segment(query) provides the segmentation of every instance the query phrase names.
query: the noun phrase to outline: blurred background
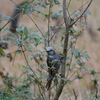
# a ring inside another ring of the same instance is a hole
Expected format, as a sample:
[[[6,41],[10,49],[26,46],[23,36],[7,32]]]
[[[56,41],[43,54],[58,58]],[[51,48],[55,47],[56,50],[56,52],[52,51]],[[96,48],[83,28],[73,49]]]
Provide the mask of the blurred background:
[[[93,1],[91,5],[88,10],[89,11],[92,13],[90,15],[89,13],[86,19],[87,22],[90,26],[90,28],[86,28],[86,29],[82,35],[78,38],[78,43],[76,47],[77,48],[81,49],[88,52],[90,58],[86,63],[85,67],[92,69],[96,69],[94,70],[100,73],[100,53],[99,48],[100,50],[100,32],[96,29],[100,28],[100,0],[93,0]],[[5,68],[5,73],[7,72],[11,75],[17,77],[19,77],[22,72],[23,69],[22,69],[21,65],[26,65],[26,63],[24,59],[23,55],[17,54],[14,60],[14,61],[9,62],[9,58],[5,57],[1,57],[0,60],[0,70],[4,70],[1,68]],[[15,4],[9,0],[0,0],[0,12],[3,16],[12,16],[14,10]],[[41,18],[42,17],[37,15],[39,14],[34,13],[30,16],[32,16],[33,20],[35,20],[37,24],[43,32],[46,32],[48,30],[47,27],[47,21]],[[89,85],[89,87],[88,86],[89,83],[90,85],[90,81],[93,77],[87,75],[83,82],[82,83],[82,85],[79,81],[75,81],[73,84],[72,88],[74,87],[79,93],[80,89],[79,87],[84,86],[86,88],[90,88],[92,89],[92,86]],[[80,6],[90,0],[73,0],[70,2],[69,11],[71,13],[75,11],[76,8],[77,10]],[[29,18],[25,15],[21,15],[21,17],[19,21],[19,26],[20,24],[24,24],[29,28],[34,28],[35,26]],[[13,52],[18,48],[14,45],[9,45],[8,49],[4,51],[7,53],[12,52]],[[23,2],[25,0],[12,0],[17,4],[19,4]],[[63,8],[60,6],[55,6],[53,9],[53,11],[57,11],[58,8]],[[60,99],[66,98],[66,94],[65,96],[66,92],[67,94],[66,89],[64,94]],[[33,61],[31,61],[31,65],[34,66],[35,66],[36,63]],[[40,49],[38,50],[43,50],[42,45],[36,48]],[[2,26],[7,22],[2,22],[1,24],[0,22],[0,26]],[[71,89],[69,89],[66,85],[66,88],[71,92],[72,92]],[[56,23],[57,22],[52,22],[52,25],[55,25]],[[46,13],[48,12],[48,9],[43,11]],[[80,98],[77,100],[82,100],[81,95]],[[2,85],[3,83],[1,80],[0,84]],[[10,26],[10,22],[7,26],[9,27]],[[13,59],[14,58],[14,54],[12,54]],[[59,34],[57,34],[59,40]],[[83,7],[83,8],[84,9],[86,6]],[[62,3],[62,0],[58,0],[61,1]],[[98,73],[97,78],[99,75]],[[5,33],[0,33],[3,34]],[[73,99],[68,99],[71,100]],[[85,90],[84,91],[85,93]]]

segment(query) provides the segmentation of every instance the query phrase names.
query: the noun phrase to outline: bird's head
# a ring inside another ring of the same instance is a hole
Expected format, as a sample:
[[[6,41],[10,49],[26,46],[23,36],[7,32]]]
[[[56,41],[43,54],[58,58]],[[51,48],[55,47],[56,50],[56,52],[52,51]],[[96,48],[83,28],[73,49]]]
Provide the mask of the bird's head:
[[[46,51],[48,55],[54,55],[55,53],[55,49],[52,47],[46,47]]]

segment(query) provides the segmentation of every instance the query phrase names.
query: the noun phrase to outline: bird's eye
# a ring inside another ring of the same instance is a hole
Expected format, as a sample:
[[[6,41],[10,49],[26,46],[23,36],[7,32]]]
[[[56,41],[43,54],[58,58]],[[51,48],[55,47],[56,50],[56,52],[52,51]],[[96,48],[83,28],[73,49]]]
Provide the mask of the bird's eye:
[[[52,51],[54,50],[49,50]]]

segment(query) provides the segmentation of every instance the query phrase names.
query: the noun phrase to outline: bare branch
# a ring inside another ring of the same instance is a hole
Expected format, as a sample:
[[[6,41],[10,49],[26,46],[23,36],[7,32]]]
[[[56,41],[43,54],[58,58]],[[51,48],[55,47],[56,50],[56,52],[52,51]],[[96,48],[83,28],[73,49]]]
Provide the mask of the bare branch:
[[[35,25],[40,32],[44,38],[46,41],[46,39],[43,33],[36,23],[35,22],[30,16],[29,14],[26,14],[31,20]],[[11,1],[17,6],[18,6],[13,0],[9,0]],[[21,7],[19,11],[19,14],[22,9]],[[32,3],[31,1],[30,3]]]
[[[74,89],[73,88],[74,97],[75,95],[75,100],[77,100],[78,95],[76,93]]]
[[[63,7],[64,5],[63,10],[63,15],[66,29],[66,31],[64,43],[63,55],[64,57],[61,69],[61,74],[62,78],[65,78],[65,72],[66,60],[67,54],[68,40],[69,34],[68,29],[69,31],[68,26],[68,16],[66,10],[67,6],[66,8],[66,0],[63,0]],[[65,81],[62,79],[61,79],[59,87],[55,95],[54,100],[58,100],[58,99],[62,92],[64,85]]]
[[[50,42],[49,42],[50,30],[49,31],[50,23],[50,6],[49,4],[49,9],[48,20],[48,47],[49,45]]]
[[[29,64],[29,63],[26,57],[25,52],[23,52],[23,54],[28,67],[29,67],[29,68],[33,73],[33,74],[37,76],[34,71]],[[43,90],[45,88],[38,79],[33,76],[32,76],[37,83],[38,84],[40,85]],[[22,51],[24,51],[22,44],[21,43],[21,47]]]
[[[98,84],[96,84],[96,89],[95,98],[98,99]]]
[[[79,10],[80,8],[86,5],[88,2],[87,2],[77,9],[70,15],[70,19],[72,14]],[[49,43],[53,38],[55,36],[57,32],[59,32],[60,30],[55,32],[54,35],[52,35],[52,37],[50,38]],[[65,23],[63,21],[62,24],[58,27],[61,28],[61,26]],[[62,6],[63,7],[63,6]],[[65,7],[64,8],[65,8]],[[67,9],[67,8],[66,9]],[[68,11],[68,10],[67,10]]]
[[[93,0],[90,0],[89,4],[87,6],[81,15],[69,26],[71,27],[80,19],[90,6]]]
[[[71,0],[69,0],[69,2],[67,8],[68,9],[71,2]]]
[[[38,29],[44,38],[45,39],[46,39],[43,33],[36,23],[35,22],[30,16],[28,13],[27,15],[35,25]]]
[[[12,18],[0,29],[1,32],[11,21],[19,15],[21,10],[19,10],[19,12],[14,16],[12,16]]]
[[[89,2],[87,2],[85,3],[74,11],[71,15],[78,11],[78,10],[87,4]]]

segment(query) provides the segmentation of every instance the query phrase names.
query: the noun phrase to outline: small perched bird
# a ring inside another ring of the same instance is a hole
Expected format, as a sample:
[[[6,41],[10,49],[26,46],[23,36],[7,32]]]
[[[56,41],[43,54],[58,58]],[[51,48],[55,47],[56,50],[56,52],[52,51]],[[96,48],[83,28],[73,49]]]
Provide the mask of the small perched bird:
[[[46,86],[46,87],[48,91],[51,86],[52,81],[56,74],[57,72],[58,74],[58,71],[61,65],[61,58],[59,54],[57,53],[53,47],[46,47],[46,51],[48,55],[47,54],[47,59],[48,71],[49,75]]]

